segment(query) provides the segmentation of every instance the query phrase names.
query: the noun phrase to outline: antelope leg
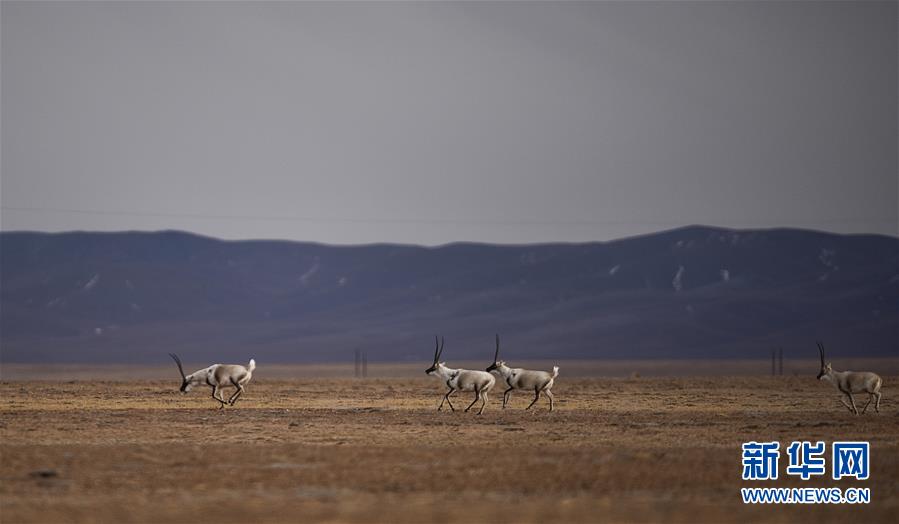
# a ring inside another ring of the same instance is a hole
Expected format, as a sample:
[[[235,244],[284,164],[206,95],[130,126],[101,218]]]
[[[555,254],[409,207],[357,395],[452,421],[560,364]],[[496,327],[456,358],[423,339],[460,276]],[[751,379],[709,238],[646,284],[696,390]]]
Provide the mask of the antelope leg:
[[[219,386],[217,386],[219,385],[213,386],[212,396],[216,401],[220,402],[220,408],[221,410],[224,406],[226,402],[219,396]]]
[[[851,412],[852,412],[852,406],[847,403],[845,397],[840,397],[840,400],[843,405]]]
[[[454,411],[454,408],[449,399],[450,395],[452,395],[455,391],[456,390],[451,388],[446,394],[441,402],[439,408],[438,406],[438,411],[442,410],[442,409],[444,402],[448,403],[452,411]]]
[[[468,412],[473,405],[480,399],[481,393],[479,390],[475,389],[475,397],[471,404],[463,411]]]
[[[873,394],[869,394],[869,396],[868,400],[865,405],[864,405],[862,410],[862,414],[865,414],[867,409],[873,398]]]
[[[239,396],[243,393],[244,389],[239,383],[233,379],[230,380],[232,384],[236,389],[235,393],[231,395],[227,402],[233,406]]]
[[[546,389],[545,391],[544,389],[544,394],[548,397],[550,404],[550,411],[552,412],[554,408],[554,398],[550,390]]]
[[[244,388],[241,386],[239,386],[237,391],[229,398],[228,403],[232,405],[233,406],[244,391]]]
[[[859,415],[858,410],[854,401],[854,399],[851,393],[847,393],[847,397],[848,396],[852,406],[852,409],[855,415]]]
[[[478,414],[479,415],[481,414],[486,406],[488,398],[488,392],[484,391],[482,395],[482,404]]]
[[[511,394],[514,388],[510,388],[505,391],[503,395],[503,409],[505,409],[506,405]]]
[[[242,388],[239,392],[232,396],[232,400],[231,398],[230,403],[233,407],[236,403],[236,402],[240,397],[243,392]]]
[[[540,390],[535,388],[535,397],[531,404],[525,409],[528,410],[538,401],[540,394]]]

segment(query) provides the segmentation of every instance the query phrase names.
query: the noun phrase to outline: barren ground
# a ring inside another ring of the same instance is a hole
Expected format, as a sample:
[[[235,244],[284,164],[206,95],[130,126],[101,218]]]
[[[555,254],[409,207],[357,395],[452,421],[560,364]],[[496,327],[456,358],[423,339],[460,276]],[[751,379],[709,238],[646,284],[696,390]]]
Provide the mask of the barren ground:
[[[437,380],[425,377],[402,379],[254,379],[238,406],[220,411],[204,389],[182,397],[173,380],[87,381],[17,381],[0,383],[0,521],[5,522],[373,522],[510,522],[681,521],[722,522],[771,521],[897,522],[899,513],[899,376],[885,377],[882,413],[855,417],[840,406],[835,390],[809,376],[661,378],[565,378],[564,369],[554,389],[557,411],[549,413],[543,399],[532,411],[523,411],[532,397],[514,393],[510,409],[502,410],[498,385],[483,416],[462,412],[469,394],[456,396],[456,412],[435,411],[443,390]],[[789,442],[803,440],[838,440],[870,440],[872,477],[866,481],[786,478],[782,457],[780,480],[754,483],[741,481],[741,443],[752,440]],[[741,503],[739,488],[748,486],[805,487],[871,487],[873,501],[867,505],[752,506]]]

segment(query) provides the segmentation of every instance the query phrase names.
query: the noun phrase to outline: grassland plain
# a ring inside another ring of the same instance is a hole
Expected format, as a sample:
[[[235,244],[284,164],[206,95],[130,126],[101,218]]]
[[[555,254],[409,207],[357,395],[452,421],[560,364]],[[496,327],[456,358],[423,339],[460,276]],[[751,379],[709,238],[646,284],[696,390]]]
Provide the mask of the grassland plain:
[[[182,397],[172,379],[135,378],[79,380],[37,380],[33,369],[7,367],[0,388],[0,512],[2,522],[473,522],[763,522],[830,521],[896,522],[899,511],[899,376],[885,376],[882,413],[855,417],[840,406],[835,389],[814,380],[814,375],[663,377],[560,377],[555,388],[558,409],[551,414],[542,400],[534,410],[523,411],[532,397],[516,392],[509,409],[500,410],[501,389],[497,387],[483,416],[461,412],[471,395],[456,395],[457,412],[435,411],[444,388],[429,377],[351,379],[309,368],[295,377],[322,375],[329,378],[288,378],[284,369],[258,375],[237,407],[219,410],[203,389]],[[794,440],[870,440],[872,477],[866,481],[819,479],[803,481],[782,474],[777,481],[741,481],[741,443],[752,440],[790,442]],[[866,505],[743,505],[738,490],[747,487],[871,487],[873,501]],[[400,366],[394,374],[405,375],[413,369]]]

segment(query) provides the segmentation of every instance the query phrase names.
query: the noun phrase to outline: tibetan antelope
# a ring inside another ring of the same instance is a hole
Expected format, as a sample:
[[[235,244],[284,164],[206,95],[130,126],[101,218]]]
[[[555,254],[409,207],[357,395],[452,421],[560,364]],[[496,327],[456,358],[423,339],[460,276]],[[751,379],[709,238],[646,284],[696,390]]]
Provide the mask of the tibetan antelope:
[[[558,374],[559,366],[554,366],[552,372],[530,370],[508,367],[504,361],[498,360],[499,338],[497,333],[496,338],[496,349],[493,364],[486,368],[487,372],[497,371],[509,387],[503,394],[503,410],[505,407],[513,389],[534,390],[535,398],[525,410],[529,409],[538,401],[541,391],[549,399],[551,412],[554,408],[554,398],[551,389]]]
[[[194,386],[207,385],[212,388],[212,397],[220,403],[220,410],[227,404],[234,405],[239,397],[244,391],[244,387],[251,379],[256,366],[255,361],[251,358],[247,366],[216,364],[199,370],[189,375],[185,375],[179,357],[173,353],[168,354],[176,363],[182,378],[180,390],[182,394],[189,392]],[[220,389],[225,387],[235,387],[236,391],[225,401],[221,396]]]
[[[823,343],[818,342],[820,357],[821,368],[817,378],[821,380],[827,380],[850,400],[847,404],[845,397],[840,396],[840,401],[855,415],[859,414],[852,393],[865,393],[869,395],[868,402],[863,406],[862,414],[864,414],[871,401],[875,400],[875,411],[879,413],[879,407],[881,396],[882,378],[873,372],[834,371],[830,362],[825,362]]]
[[[475,391],[475,397],[472,403],[463,411],[468,412],[477,401],[481,400],[482,404],[477,414],[482,414],[488,399],[488,393],[495,384],[495,378],[489,373],[481,371],[448,368],[445,363],[439,361],[443,348],[443,337],[435,348],[435,352],[432,366],[425,370],[426,374],[439,377],[449,388],[439,406],[438,411],[442,409],[444,402],[448,403],[452,411],[455,411],[449,397],[457,391]]]

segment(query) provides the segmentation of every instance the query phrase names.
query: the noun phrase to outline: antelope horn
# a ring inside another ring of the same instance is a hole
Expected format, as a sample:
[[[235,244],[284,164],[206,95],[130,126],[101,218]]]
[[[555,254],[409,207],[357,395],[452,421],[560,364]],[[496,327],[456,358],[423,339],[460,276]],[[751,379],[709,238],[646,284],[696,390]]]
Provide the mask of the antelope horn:
[[[819,350],[821,363],[822,367],[825,365],[825,358],[823,344],[819,341],[817,343]]]
[[[435,347],[434,360],[434,364],[436,364],[438,360],[439,356],[439,343],[438,336],[435,335]]]
[[[182,364],[178,356],[173,353],[169,353],[169,356],[174,360],[178,367],[181,375],[182,379],[184,379],[186,375],[184,374]]]
[[[494,363],[496,363],[498,358],[499,344],[499,337],[497,333],[496,336],[496,349],[494,359]]]
[[[439,351],[435,360],[435,364],[439,360],[442,354],[444,345],[444,338],[442,335],[440,339],[440,344]]]

